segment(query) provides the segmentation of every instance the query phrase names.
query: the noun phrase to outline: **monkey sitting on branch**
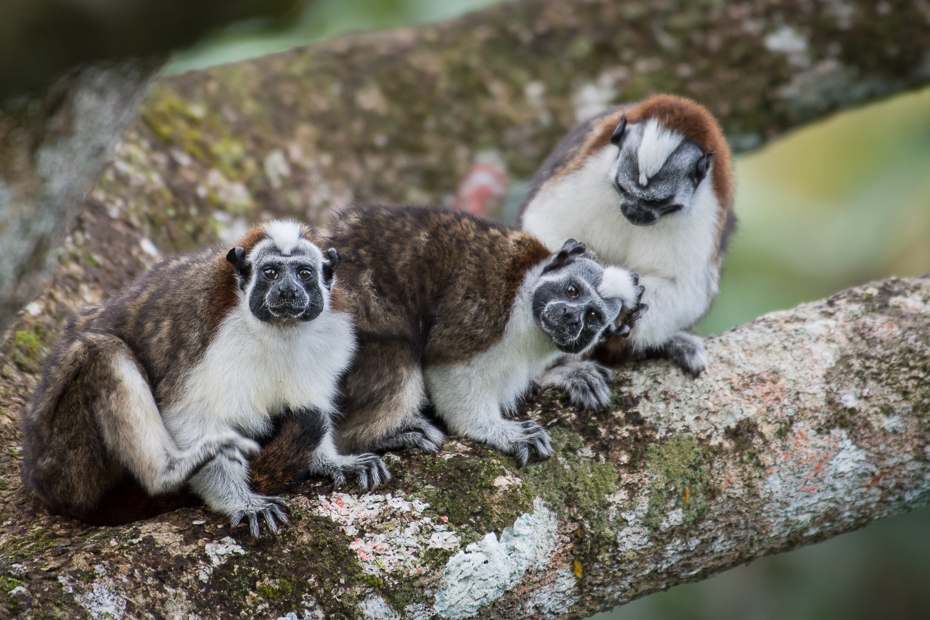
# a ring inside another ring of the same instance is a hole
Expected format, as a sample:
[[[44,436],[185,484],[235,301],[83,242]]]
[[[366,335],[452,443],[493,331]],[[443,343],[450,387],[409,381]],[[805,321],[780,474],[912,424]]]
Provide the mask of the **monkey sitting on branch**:
[[[639,103],[614,108],[577,125],[546,160],[533,179],[531,189],[520,208],[517,224],[555,250],[568,238],[581,238],[605,264],[619,265],[638,272],[646,289],[643,300],[650,310],[636,323],[628,340],[609,339],[593,356],[611,364],[632,354],[638,357],[665,356],[696,378],[708,363],[702,339],[686,332],[705,315],[717,293],[721,264],[735,225],[731,153],[716,119],[704,108],[693,101],[669,95],[658,95]]]
[[[24,415],[22,477],[26,489],[54,511],[96,524],[119,524],[147,517],[184,503],[185,485],[212,510],[228,517],[234,528],[245,518],[254,537],[259,537],[259,515],[273,534],[287,520],[283,498],[259,494],[250,488],[249,457],[260,450],[255,440],[270,436],[276,421],[286,420],[300,428],[305,457],[300,469],[339,480],[355,475],[364,489],[389,479],[384,464],[376,454],[341,455],[334,446],[331,421],[340,376],[349,365],[356,347],[351,315],[343,311],[331,290],[339,255],[333,248],[323,253],[313,241],[310,229],[293,221],[274,221],[253,230],[229,252],[213,249],[176,257],[157,264],[103,304],[89,307],[72,319],[44,365],[43,376]]]
[[[372,207],[352,209],[334,224],[325,243],[338,247],[343,257],[339,283],[348,310],[355,316],[359,351],[343,382],[342,413],[336,428],[337,446],[347,452],[412,448],[427,452],[439,451],[445,435],[424,413],[428,403],[451,432],[481,441],[515,457],[521,466],[527,462],[532,448],[542,458],[551,456],[550,438],[537,422],[506,419],[537,376],[564,353],[586,353],[606,335],[629,332],[628,326],[614,324],[621,310],[635,310],[643,292],[636,275],[620,267],[604,267],[584,254],[585,245],[570,239],[554,254],[532,236],[497,223],[439,209],[411,207]],[[597,373],[591,381],[605,383],[605,378]]]

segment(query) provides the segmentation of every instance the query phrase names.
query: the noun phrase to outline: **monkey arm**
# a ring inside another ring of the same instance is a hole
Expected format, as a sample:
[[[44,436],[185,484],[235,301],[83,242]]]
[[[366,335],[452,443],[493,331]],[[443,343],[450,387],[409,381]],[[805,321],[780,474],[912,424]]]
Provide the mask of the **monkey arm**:
[[[508,387],[508,376],[495,375],[496,381],[489,381],[490,376],[481,374],[483,367],[480,361],[465,364],[434,366],[426,369],[427,385],[437,413],[453,433],[481,441],[515,457],[521,466],[528,462],[531,447],[543,458],[548,458],[552,452],[550,439],[544,429],[534,420],[521,421],[505,419],[501,411],[512,409],[517,398],[525,392],[530,383],[529,378],[521,382],[515,379]],[[502,404],[500,396],[503,391],[508,398]]]

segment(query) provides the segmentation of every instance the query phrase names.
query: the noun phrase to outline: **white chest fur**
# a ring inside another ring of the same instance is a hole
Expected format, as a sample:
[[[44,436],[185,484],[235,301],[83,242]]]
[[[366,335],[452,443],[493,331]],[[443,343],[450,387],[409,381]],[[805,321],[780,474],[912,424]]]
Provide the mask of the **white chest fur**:
[[[711,185],[712,174],[698,187],[688,209],[662,218],[655,225],[646,227],[634,226],[621,213],[619,196],[609,181],[616,163],[616,148],[608,146],[595,156],[590,157],[581,169],[544,187],[528,207],[524,216],[524,229],[539,238],[553,251],[558,250],[567,238],[574,238],[587,244],[603,263],[623,266],[640,274],[672,279],[691,276],[694,272],[705,270],[711,261],[715,246],[718,206]]]
[[[345,314],[327,311],[314,320],[296,325],[281,327],[259,321],[239,304],[223,322],[201,361],[186,377],[180,400],[166,407],[163,416],[170,433],[181,448],[205,430],[235,429],[248,436],[259,436],[268,430],[271,418],[287,408],[314,407],[330,414],[340,375],[350,364],[356,345],[351,319]]]
[[[561,355],[551,340],[534,321],[531,308],[532,287],[542,268],[542,264],[527,275],[516,297],[513,311],[501,339],[484,352],[462,364],[433,366],[425,368],[425,378],[428,391],[440,414],[454,430],[467,435],[475,424],[481,424],[483,420],[498,420],[500,412],[513,410],[533,379]]]

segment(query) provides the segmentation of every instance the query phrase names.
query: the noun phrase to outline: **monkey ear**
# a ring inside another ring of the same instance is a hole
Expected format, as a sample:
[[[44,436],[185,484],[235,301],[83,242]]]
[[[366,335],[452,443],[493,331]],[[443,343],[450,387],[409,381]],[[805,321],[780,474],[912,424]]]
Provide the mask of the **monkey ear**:
[[[330,247],[324,254],[324,259],[322,263],[322,272],[324,285],[328,288],[331,286],[336,268],[342,259],[336,249]]]
[[[715,151],[710,151],[703,154],[701,158],[696,163],[694,172],[692,174],[692,179],[696,186],[704,179],[710,166],[712,157],[715,153]]]
[[[586,247],[584,243],[580,243],[573,239],[568,239],[560,250],[543,269],[543,274],[560,269],[574,261],[575,257],[582,254],[586,251]]]
[[[623,136],[627,124],[627,120],[625,116],[621,115],[621,120],[619,124],[613,133],[610,139],[612,145],[619,146]]]
[[[250,272],[251,264],[246,258],[245,250],[241,247],[234,247],[227,253],[226,258],[235,268],[238,273],[242,275],[246,275]]]

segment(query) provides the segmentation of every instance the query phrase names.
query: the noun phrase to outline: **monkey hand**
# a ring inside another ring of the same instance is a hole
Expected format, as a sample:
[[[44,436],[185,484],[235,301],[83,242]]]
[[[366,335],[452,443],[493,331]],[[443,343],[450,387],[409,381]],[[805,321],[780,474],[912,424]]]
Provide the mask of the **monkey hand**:
[[[235,530],[244,518],[248,520],[251,536],[256,540],[260,538],[260,531],[258,517],[262,516],[267,527],[273,536],[277,536],[279,523],[284,524],[288,523],[288,517],[282,509],[287,509],[287,503],[283,498],[274,496],[264,496],[250,493],[230,516],[231,529]]]
[[[707,353],[702,338],[683,332],[679,332],[674,334],[664,346],[664,354],[684,371],[696,379],[704,370],[707,363]]]
[[[225,457],[232,461],[246,465],[248,464],[248,458],[257,455],[261,449],[258,443],[239,434],[234,432],[229,432],[207,440],[206,442],[214,456],[220,455]]]
[[[572,404],[584,410],[594,410],[609,405],[612,397],[610,386],[612,378],[612,371],[606,367],[596,362],[587,360],[569,360],[558,364],[547,371],[541,379],[542,385],[546,387],[553,387],[563,390],[567,393]]]
[[[545,430],[536,422],[532,420],[524,421],[507,421],[513,432],[514,438],[505,445],[499,446],[502,451],[513,456],[520,467],[525,466],[529,460],[530,448],[534,449],[539,457],[547,460],[552,454],[551,440]]]
[[[347,477],[356,477],[359,488],[362,492],[372,491],[390,479],[390,474],[381,457],[373,453],[365,453],[356,455],[341,455],[338,463],[334,465],[329,473],[333,480],[335,488],[339,488],[345,481]]]

